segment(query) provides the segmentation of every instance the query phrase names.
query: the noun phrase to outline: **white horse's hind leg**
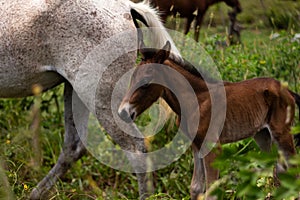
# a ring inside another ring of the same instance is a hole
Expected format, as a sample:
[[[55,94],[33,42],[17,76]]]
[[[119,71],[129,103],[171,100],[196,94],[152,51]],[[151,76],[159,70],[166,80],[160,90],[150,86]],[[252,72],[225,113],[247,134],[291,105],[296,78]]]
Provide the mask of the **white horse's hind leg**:
[[[65,108],[65,134],[64,141],[63,150],[60,154],[57,162],[53,168],[50,171],[47,176],[43,178],[43,180],[39,182],[36,188],[31,192],[30,199],[44,199],[43,196],[47,195],[47,193],[52,187],[59,178],[64,175],[74,162],[78,160],[85,152],[85,148],[81,140],[82,138],[86,138],[87,130],[86,132],[89,112],[85,106],[77,96],[76,94],[72,96],[73,90],[72,86],[67,82],[65,84],[64,98]],[[76,109],[80,110],[80,112],[75,112],[81,116],[76,116],[76,119],[80,118],[76,124],[76,127],[75,127],[73,111],[72,110],[72,105],[73,107],[76,102]],[[80,124],[78,123],[80,120]]]

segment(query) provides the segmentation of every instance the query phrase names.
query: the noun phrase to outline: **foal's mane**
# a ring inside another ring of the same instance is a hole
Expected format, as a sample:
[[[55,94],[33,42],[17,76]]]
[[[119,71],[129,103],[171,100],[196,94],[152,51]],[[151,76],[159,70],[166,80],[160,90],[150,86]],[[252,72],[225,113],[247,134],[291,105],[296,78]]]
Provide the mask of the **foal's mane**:
[[[170,56],[169,56],[168,60],[174,63],[182,68],[186,71],[200,79],[209,83],[217,83],[221,81],[214,78],[205,70],[200,67],[196,67],[184,58],[182,59],[178,59],[177,56],[170,52]],[[158,51],[158,49],[152,48],[143,48],[143,53],[144,59],[151,59]]]
[[[196,67],[188,61],[185,59],[183,59],[183,62],[178,61],[171,58],[168,59],[170,60],[190,73],[195,76],[199,78],[204,81],[206,81],[210,83],[215,83],[220,82],[220,81],[214,78],[205,70],[200,67]]]

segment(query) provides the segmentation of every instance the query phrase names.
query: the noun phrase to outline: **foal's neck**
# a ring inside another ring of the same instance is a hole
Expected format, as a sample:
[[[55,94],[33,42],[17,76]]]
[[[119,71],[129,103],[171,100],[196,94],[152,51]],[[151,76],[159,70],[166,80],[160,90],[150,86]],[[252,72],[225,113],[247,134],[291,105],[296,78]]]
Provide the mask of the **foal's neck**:
[[[189,82],[191,86],[194,90],[196,94],[209,91],[206,83],[204,79],[198,75],[194,74],[192,74],[196,72],[191,72],[186,69],[172,60],[169,59],[165,61],[164,64],[167,65],[175,70],[185,77],[185,79]],[[175,79],[174,81],[174,85],[178,85],[178,84]]]
[[[180,105],[177,98],[176,97],[172,91],[167,88],[166,87],[163,93],[162,97],[167,103],[170,107],[176,114],[180,116]]]
[[[201,78],[193,74],[182,67],[171,60],[165,60],[164,64],[172,68],[181,74],[189,82],[195,93],[198,98],[201,94],[208,92],[208,88],[204,80]],[[176,96],[169,88],[165,88],[162,97],[168,104],[177,115],[180,115],[180,110],[183,109],[187,110],[192,109],[194,109],[193,106],[189,105],[189,99],[187,98],[185,103],[180,105],[178,100]],[[180,86],[180,84],[177,80],[170,77],[169,82],[173,85],[180,89],[181,87],[183,88],[181,92],[176,95],[181,95],[184,97],[192,96],[187,94],[189,91],[185,90],[186,87]],[[186,106],[186,108],[181,108],[181,106]],[[166,77],[169,77],[168,73],[167,75],[166,73]]]

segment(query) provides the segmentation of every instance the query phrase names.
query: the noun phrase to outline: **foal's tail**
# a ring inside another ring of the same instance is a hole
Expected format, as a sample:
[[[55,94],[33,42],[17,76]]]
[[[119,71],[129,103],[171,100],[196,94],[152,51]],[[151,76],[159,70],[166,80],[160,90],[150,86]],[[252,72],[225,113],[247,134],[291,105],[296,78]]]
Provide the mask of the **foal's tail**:
[[[157,11],[156,9],[152,8],[147,0],[144,1],[139,3],[136,3],[130,2],[131,12],[133,19],[134,22],[136,27],[139,28],[139,27],[136,20],[138,20],[145,24],[148,27],[152,27],[151,31],[153,36],[154,36],[152,45],[153,44],[155,44],[156,48],[159,49],[163,47],[166,43],[168,40],[171,44],[171,50],[172,52],[177,58],[182,60],[182,58],[172,39],[165,28],[161,21]]]
[[[300,119],[300,95],[298,95],[298,94],[294,92],[289,90],[289,92],[294,98],[297,105],[299,109],[299,121]],[[296,140],[295,144],[296,146],[300,146],[300,133],[296,134],[294,136],[295,142]]]

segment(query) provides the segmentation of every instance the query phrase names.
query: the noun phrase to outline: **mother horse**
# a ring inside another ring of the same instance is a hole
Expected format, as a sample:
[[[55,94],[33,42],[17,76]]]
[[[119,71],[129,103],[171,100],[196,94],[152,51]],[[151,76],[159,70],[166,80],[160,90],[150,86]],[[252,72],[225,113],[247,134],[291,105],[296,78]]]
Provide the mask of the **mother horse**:
[[[154,10],[144,3],[135,4],[126,0],[117,0],[113,1],[99,0],[95,1],[91,0],[14,0],[10,1],[0,0],[0,16],[1,20],[0,27],[0,97],[5,98],[24,97],[32,95],[32,85],[40,84],[44,91],[65,82],[64,98],[65,106],[65,134],[63,150],[60,154],[57,162],[44,179],[38,183],[37,187],[31,193],[30,199],[39,199],[45,195],[58,179],[63,176],[70,167],[72,163],[79,159],[85,152],[85,144],[87,136],[87,124],[89,113],[95,114],[98,120],[114,140],[123,149],[128,151],[127,155],[137,174],[139,185],[139,193],[143,199],[146,192],[146,175],[140,167],[144,161],[134,156],[145,152],[143,139],[127,135],[118,128],[113,119],[110,104],[112,88],[121,75],[134,65],[136,57],[135,51],[136,42],[132,42],[136,37],[136,27],[133,22],[134,17],[152,27],[163,27]],[[160,44],[170,39],[168,33],[164,29],[155,33],[156,39]],[[132,31],[128,38],[130,47],[126,46],[125,37],[117,37],[110,43],[108,39],[130,29]],[[87,60],[91,51],[98,47],[97,56],[100,60],[94,61]],[[117,58],[110,58],[111,50],[119,51],[121,55]],[[101,70],[101,81],[95,76],[99,75]],[[76,109],[72,108],[75,103]]]

